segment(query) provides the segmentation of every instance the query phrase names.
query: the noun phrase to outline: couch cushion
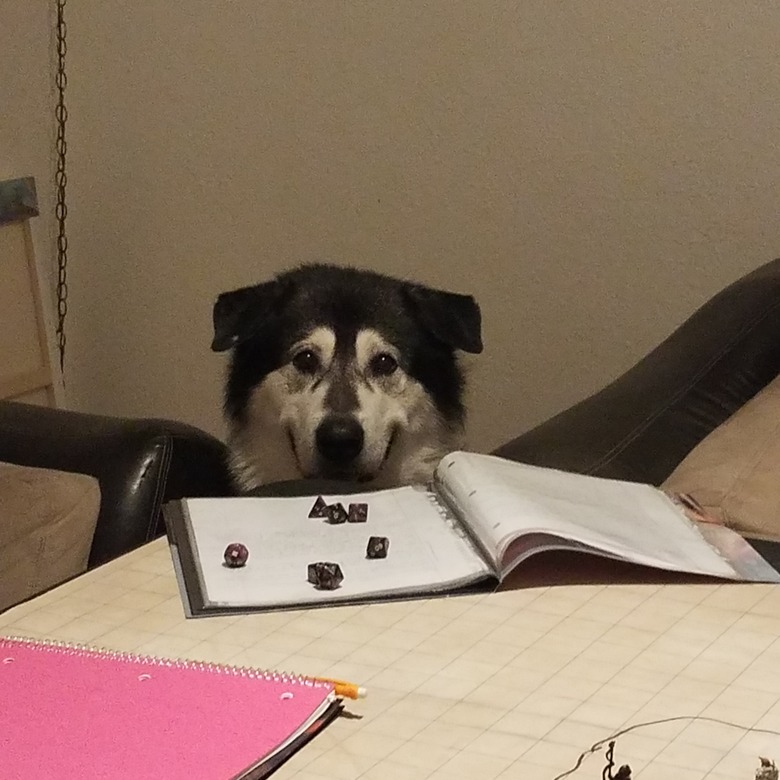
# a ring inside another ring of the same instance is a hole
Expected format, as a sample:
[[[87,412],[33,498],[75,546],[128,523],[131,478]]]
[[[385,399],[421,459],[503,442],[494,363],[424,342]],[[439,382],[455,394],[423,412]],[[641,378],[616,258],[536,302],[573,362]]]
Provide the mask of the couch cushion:
[[[90,476],[21,466],[0,462],[0,611],[85,571],[99,510],[100,492],[97,480]]]
[[[697,445],[666,480],[662,486],[671,491],[688,493],[724,523],[745,535],[768,539],[780,539],[780,378],[779,376]]]

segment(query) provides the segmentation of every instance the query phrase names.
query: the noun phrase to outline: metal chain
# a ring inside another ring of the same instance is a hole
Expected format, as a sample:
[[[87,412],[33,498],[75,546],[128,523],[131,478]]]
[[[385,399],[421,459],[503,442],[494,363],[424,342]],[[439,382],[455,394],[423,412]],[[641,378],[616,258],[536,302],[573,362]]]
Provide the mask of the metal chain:
[[[64,327],[67,310],[67,301],[68,295],[67,280],[68,242],[66,232],[66,220],[67,216],[66,195],[67,176],[66,171],[66,125],[68,114],[65,104],[65,90],[67,83],[65,67],[65,57],[67,49],[66,34],[67,30],[64,15],[66,0],[57,0],[57,19],[56,32],[57,54],[57,67],[55,80],[57,91],[57,102],[55,110],[56,126],[56,157],[57,161],[55,178],[56,198],[55,214],[57,223],[57,259],[58,275],[56,292],[57,298],[57,326],[56,330],[61,372],[64,372],[64,364],[66,339]]]

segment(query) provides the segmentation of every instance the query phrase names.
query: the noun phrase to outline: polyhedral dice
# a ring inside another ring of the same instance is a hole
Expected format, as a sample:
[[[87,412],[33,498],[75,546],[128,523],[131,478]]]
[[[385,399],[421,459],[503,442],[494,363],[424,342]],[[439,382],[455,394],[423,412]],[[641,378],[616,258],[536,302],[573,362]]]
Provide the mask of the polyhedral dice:
[[[246,546],[240,543],[231,543],[226,548],[224,552],[224,561],[227,566],[231,568],[236,568],[243,567],[246,563],[249,556],[249,552]]]
[[[389,546],[389,540],[387,537],[371,536],[368,541],[366,552],[366,557],[370,559],[378,559],[387,557]]]
[[[333,503],[335,504],[328,505],[326,509],[327,515],[327,522],[331,524],[340,524],[346,522],[348,515],[342,503]]]
[[[350,503],[348,510],[348,522],[353,523],[367,522],[368,512],[368,503]]]
[[[318,496],[308,515],[309,518],[323,518],[327,516],[327,504],[322,496]]]
[[[307,576],[307,580],[320,590],[334,590],[338,588],[343,580],[344,576],[339,564],[332,562],[317,562],[308,564]]]

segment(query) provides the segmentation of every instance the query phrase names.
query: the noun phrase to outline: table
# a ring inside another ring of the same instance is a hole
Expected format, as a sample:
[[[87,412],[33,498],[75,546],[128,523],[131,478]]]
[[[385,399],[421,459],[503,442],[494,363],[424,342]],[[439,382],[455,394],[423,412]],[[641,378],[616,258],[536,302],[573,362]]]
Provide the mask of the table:
[[[229,617],[185,619],[166,540],[160,539],[0,615],[0,633],[63,640],[119,650],[347,678],[369,688],[368,698],[346,704],[350,717],[340,718],[276,772],[281,780],[550,780],[574,766],[579,753],[626,725],[662,718],[701,715],[743,726],[780,731],[780,586],[749,584],[603,584],[532,587],[500,593]],[[780,761],[780,736],[707,721],[683,719],[639,729],[616,739],[615,764],[627,763],[646,780],[739,780],[753,778],[760,754]],[[600,778],[605,761],[602,747],[571,778]]]

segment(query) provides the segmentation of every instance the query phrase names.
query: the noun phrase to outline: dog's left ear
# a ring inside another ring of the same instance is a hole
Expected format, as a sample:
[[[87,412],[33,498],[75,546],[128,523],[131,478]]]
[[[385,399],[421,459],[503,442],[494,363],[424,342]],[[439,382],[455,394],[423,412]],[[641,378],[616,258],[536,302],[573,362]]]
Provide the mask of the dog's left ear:
[[[481,313],[478,305],[472,296],[448,292],[417,285],[408,285],[405,291],[418,319],[436,338],[453,348],[476,354],[482,352],[483,348],[481,336]]]

